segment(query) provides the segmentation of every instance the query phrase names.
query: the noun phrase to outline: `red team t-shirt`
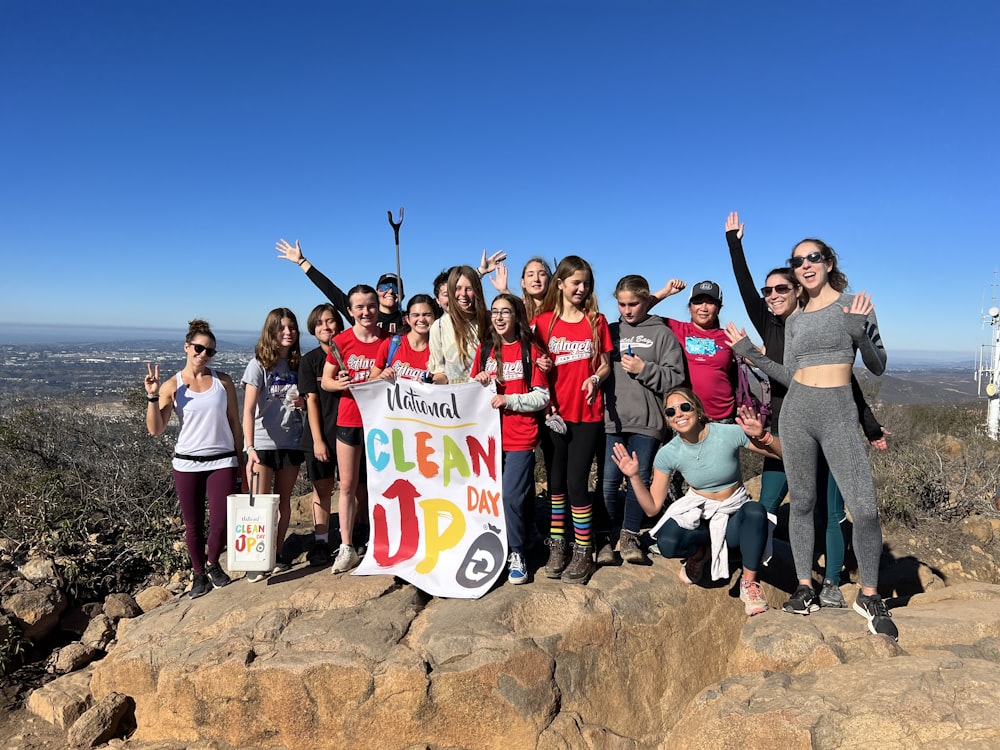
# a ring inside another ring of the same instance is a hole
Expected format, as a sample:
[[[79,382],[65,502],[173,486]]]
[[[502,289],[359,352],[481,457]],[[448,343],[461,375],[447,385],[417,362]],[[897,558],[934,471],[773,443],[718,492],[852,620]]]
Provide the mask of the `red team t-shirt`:
[[[666,322],[683,347],[692,389],[703,402],[706,414],[713,420],[732,418],[735,413],[735,358],[724,330],[720,328],[705,330],[692,323],[667,318]]]
[[[578,423],[603,422],[603,395],[599,390],[593,404],[587,404],[582,386],[585,380],[596,372],[591,323],[586,317],[576,323],[569,323],[561,319],[556,320],[550,333],[549,328],[554,312],[544,312],[535,319],[536,333],[544,343],[553,360],[554,366],[550,374],[553,380],[553,399],[564,421]],[[603,314],[598,314],[596,321],[601,354],[612,352],[613,346],[607,322]]]
[[[430,354],[429,347],[419,352],[412,349],[408,336],[402,333],[399,345],[394,353],[392,365],[398,379],[412,380],[423,382],[426,373]],[[391,344],[391,336],[380,343],[374,365],[383,371],[388,365],[388,355]]]
[[[369,343],[360,342],[352,327],[337,336],[333,340],[341,354],[350,374],[352,383],[367,382],[382,340],[389,335],[379,330],[379,338]],[[341,393],[337,422],[339,427],[362,427],[363,425],[359,408],[350,390]],[[327,362],[337,364],[332,349],[327,357]]]
[[[540,372],[537,367],[532,366],[530,387],[525,382],[523,374],[522,348],[520,342],[504,343],[501,353],[501,359],[503,363],[503,382],[496,380],[497,393],[502,395],[513,394],[524,394],[534,387],[548,387],[546,375]],[[505,408],[501,410],[502,450],[507,451],[533,450],[539,441],[537,412],[516,412]],[[471,373],[471,378],[482,372],[493,374],[497,373],[498,363],[493,353],[488,357],[484,367],[480,368],[481,346],[476,352]]]

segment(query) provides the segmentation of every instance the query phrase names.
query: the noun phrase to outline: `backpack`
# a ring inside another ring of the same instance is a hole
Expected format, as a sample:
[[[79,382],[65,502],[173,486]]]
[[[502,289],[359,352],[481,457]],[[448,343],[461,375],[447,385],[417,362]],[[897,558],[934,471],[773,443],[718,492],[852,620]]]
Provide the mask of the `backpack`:
[[[771,404],[771,388],[769,380],[744,362],[740,361],[737,367],[737,377],[736,402],[737,406],[745,406],[759,414],[762,426],[766,428],[769,424],[772,413]]]

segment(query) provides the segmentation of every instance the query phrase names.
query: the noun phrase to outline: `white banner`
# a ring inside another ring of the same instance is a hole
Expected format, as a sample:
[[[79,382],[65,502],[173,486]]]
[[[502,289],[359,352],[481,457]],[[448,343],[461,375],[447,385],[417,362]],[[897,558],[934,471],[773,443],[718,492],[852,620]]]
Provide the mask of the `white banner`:
[[[432,595],[444,597],[478,598],[486,592],[504,570],[507,553],[505,518],[501,495],[502,454],[499,411],[489,403],[496,390],[474,382],[454,385],[430,385],[408,380],[393,382],[380,380],[351,387],[363,417],[371,534],[367,553],[355,573],[361,575],[397,575]]]

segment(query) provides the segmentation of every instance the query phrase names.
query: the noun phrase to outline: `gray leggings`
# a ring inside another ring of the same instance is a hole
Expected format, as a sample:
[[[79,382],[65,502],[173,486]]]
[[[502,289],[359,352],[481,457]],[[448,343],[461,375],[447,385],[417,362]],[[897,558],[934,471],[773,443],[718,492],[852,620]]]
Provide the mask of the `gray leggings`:
[[[877,587],[882,546],[882,531],[878,517],[875,489],[870,466],[858,425],[857,410],[850,385],[832,388],[816,388],[793,381],[784,400],[780,417],[780,437],[790,496],[789,534],[797,577],[801,581],[811,578],[814,548],[814,508],[817,496],[816,477],[820,451],[825,457],[853,520],[853,547],[858,561],[861,583],[865,587]]]

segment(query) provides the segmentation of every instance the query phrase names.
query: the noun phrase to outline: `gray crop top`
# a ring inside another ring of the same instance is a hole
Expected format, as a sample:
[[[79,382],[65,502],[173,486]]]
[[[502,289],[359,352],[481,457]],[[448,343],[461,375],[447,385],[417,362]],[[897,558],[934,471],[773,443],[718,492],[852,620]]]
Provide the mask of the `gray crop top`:
[[[806,367],[829,364],[853,364],[858,350],[866,367],[875,375],[881,375],[885,370],[887,358],[880,336],[874,309],[865,316],[843,311],[852,304],[853,296],[842,292],[836,301],[821,309],[813,311],[800,310],[787,319],[786,330],[784,364],[778,364],[767,358],[745,337],[732,348],[738,356],[748,358],[769,376],[786,385],[790,384],[795,371]]]

